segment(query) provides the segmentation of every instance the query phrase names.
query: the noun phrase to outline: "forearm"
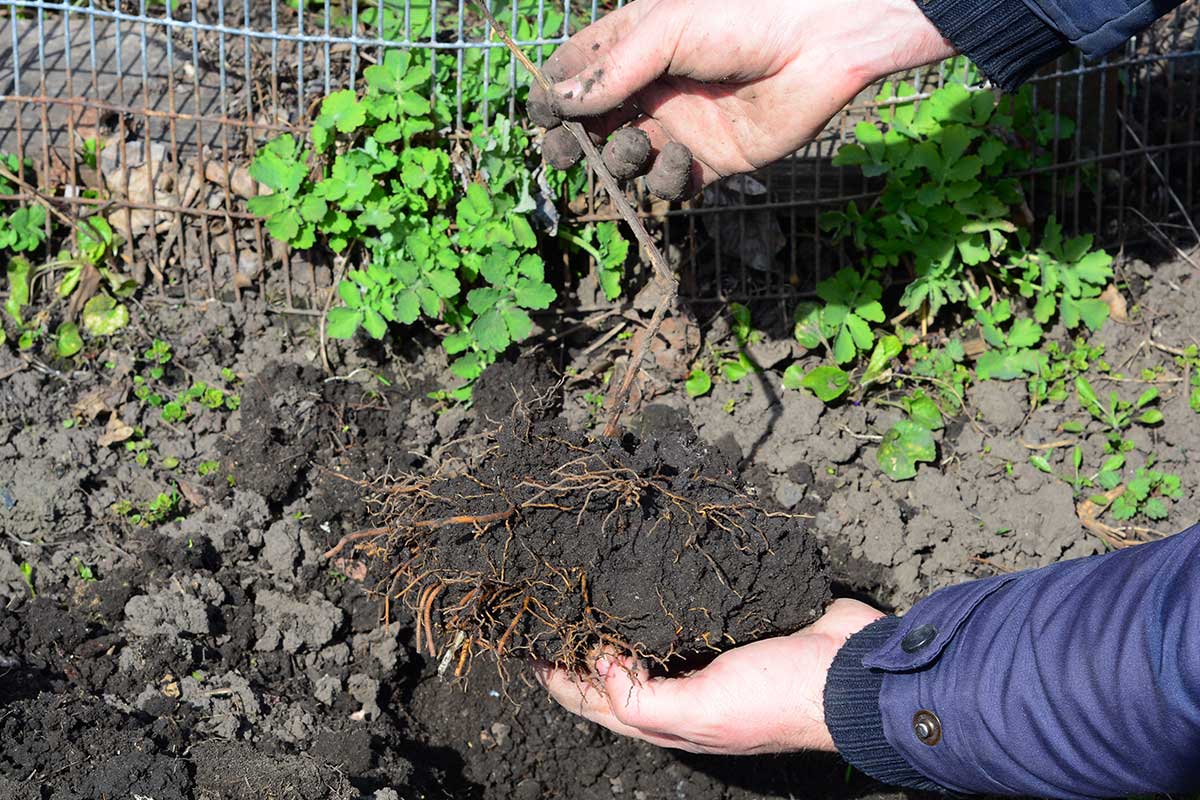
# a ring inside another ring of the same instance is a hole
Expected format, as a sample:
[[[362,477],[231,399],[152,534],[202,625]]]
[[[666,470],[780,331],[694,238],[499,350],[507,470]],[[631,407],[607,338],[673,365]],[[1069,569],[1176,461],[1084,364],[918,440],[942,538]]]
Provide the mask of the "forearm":
[[[1200,527],[1163,541],[1102,556],[952,587],[930,596],[899,621],[883,621],[852,638],[835,662],[826,687],[826,718],[835,740],[849,760],[882,779],[909,785],[933,784],[957,791],[1081,798],[1200,789],[1200,617]],[[878,690],[878,721],[873,733],[869,692]]]
[[[986,77],[1006,91],[1014,90],[1039,68],[1074,46],[1092,60],[1112,51],[1179,4],[1183,0],[1152,0],[1131,4],[1114,0],[913,0],[943,35],[975,63]]]

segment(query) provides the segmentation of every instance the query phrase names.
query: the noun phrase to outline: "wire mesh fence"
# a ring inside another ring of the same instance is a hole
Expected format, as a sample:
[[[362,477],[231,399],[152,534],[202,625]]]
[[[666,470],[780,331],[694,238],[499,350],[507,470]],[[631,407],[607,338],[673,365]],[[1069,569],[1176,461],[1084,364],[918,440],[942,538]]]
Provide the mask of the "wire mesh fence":
[[[129,245],[121,251],[135,280],[154,282],[160,298],[260,303],[274,310],[318,314],[334,276],[329,265],[274,243],[245,205],[259,191],[245,167],[263,140],[286,131],[301,132],[330,91],[355,87],[364,69],[389,48],[409,48],[433,68],[428,94],[445,103],[458,132],[521,113],[519,97],[529,81],[463,0],[294,0],[290,3],[242,0],[0,0],[0,151],[34,161],[37,182],[23,181],[9,199],[50,205],[67,218],[103,212]],[[1196,208],[1197,94],[1200,83],[1199,7],[1192,0],[1105,61],[1089,63],[1067,56],[1032,80],[1036,105],[1077,121],[1072,135],[1058,143],[1053,160],[1027,176],[1029,210],[1037,217],[1055,214],[1069,230],[1094,232],[1109,247],[1149,235],[1167,239],[1192,229]],[[684,295],[694,301],[759,301],[785,308],[848,258],[820,228],[819,215],[855,199],[866,202],[879,188],[856,171],[835,167],[831,159],[859,121],[874,118],[875,89],[863,93],[802,151],[753,175],[727,180],[693,202],[668,206],[634,191],[641,214],[654,219],[681,270]],[[496,0],[495,7],[517,42],[542,59],[567,36],[618,3],[541,0]],[[617,218],[591,185],[576,214],[582,222]],[[922,96],[948,79],[942,68],[908,75]]]

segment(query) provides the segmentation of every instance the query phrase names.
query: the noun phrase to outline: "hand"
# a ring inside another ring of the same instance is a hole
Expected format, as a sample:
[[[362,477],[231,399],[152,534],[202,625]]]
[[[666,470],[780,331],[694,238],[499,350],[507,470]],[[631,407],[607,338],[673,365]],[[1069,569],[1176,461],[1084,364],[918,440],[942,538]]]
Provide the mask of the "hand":
[[[581,118],[590,131],[603,138],[627,122],[649,135],[653,156],[671,141],[686,145],[695,159],[691,172],[692,193],[719,178],[756,169],[794,152],[818,134],[832,116],[872,82],[888,74],[949,57],[955,51],[918,8],[916,0],[634,0],[576,34],[547,61],[545,72],[556,84],[550,101],[539,87],[531,93],[529,111],[533,121],[551,129],[545,147],[548,160],[560,167],[578,160],[579,148],[564,129],[553,129],[558,117]]]
[[[694,752],[736,755],[803,750],[834,750],[832,738],[824,723],[823,696],[826,675],[838,649],[852,635],[883,615],[858,601],[838,599],[815,624],[793,635],[759,641],[725,652],[697,672],[678,678],[650,678],[643,664],[607,653],[597,659],[595,674],[587,677],[542,664],[537,670],[538,678],[555,700],[565,708],[622,735],[635,737],[657,745]]]

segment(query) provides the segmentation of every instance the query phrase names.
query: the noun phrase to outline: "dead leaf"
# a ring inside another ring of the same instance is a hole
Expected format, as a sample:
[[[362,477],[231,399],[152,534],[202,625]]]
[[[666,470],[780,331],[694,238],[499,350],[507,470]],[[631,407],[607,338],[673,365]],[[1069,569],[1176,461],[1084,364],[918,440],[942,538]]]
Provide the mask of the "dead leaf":
[[[159,687],[162,694],[169,698],[179,698],[181,693],[179,682],[172,673],[167,673],[159,680]]]
[[[102,388],[91,391],[83,396],[71,407],[72,416],[83,424],[92,423],[99,415],[113,411],[105,400],[106,390]]]
[[[962,345],[964,354],[967,358],[974,359],[986,352],[988,348],[987,343],[981,338],[978,337],[973,339],[963,340]]]
[[[1117,322],[1126,322],[1128,318],[1127,315],[1127,302],[1124,297],[1114,284],[1110,284],[1098,297],[1109,306],[1109,314],[1110,318]]]
[[[176,482],[181,495],[189,504],[195,508],[200,508],[206,505],[207,499],[202,489],[185,480],[179,479]]]
[[[122,421],[118,415],[114,413],[110,417],[104,433],[99,437],[98,441],[99,447],[105,447],[128,440],[132,436],[134,432],[133,428]]]
[[[1126,485],[1121,485],[1101,495],[1095,495],[1103,499],[1103,503],[1097,503],[1090,497],[1077,504],[1076,509],[1077,517],[1085,529],[1099,536],[1112,546],[1116,548],[1124,547],[1130,544],[1122,531],[1101,521],[1099,517],[1119,497],[1126,491]]]

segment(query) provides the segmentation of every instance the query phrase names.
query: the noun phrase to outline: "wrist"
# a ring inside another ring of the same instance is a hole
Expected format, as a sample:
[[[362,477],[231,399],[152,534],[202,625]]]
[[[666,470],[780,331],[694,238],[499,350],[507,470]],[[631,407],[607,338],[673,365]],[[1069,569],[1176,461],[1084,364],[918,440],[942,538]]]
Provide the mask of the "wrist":
[[[919,0],[842,0],[846,13],[829,15],[840,30],[834,34],[842,44],[844,55],[850,59],[849,70],[864,87],[891,74],[940,61],[957,54],[957,50],[922,11]]]

